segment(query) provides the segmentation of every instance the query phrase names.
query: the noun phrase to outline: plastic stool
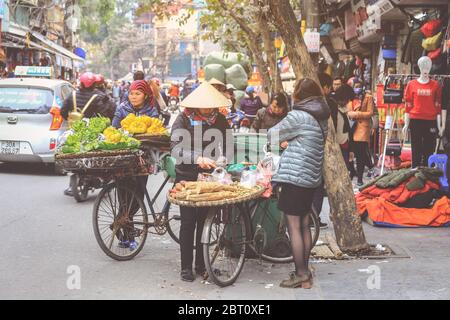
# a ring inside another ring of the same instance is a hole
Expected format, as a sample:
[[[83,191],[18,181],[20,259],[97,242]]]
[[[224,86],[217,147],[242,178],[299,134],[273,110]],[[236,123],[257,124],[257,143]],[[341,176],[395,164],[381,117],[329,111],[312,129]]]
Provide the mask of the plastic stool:
[[[430,157],[428,161],[428,166],[431,167],[435,167],[443,171],[444,175],[440,179],[441,184],[444,191],[448,192],[449,188],[448,180],[446,174],[447,176],[447,168],[448,156],[445,154],[437,154],[430,156]]]

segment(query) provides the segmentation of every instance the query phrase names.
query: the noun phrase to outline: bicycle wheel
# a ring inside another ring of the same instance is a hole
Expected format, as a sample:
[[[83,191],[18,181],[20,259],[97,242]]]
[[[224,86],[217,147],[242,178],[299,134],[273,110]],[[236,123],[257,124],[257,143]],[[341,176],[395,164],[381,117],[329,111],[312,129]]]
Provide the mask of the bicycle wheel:
[[[110,184],[102,190],[96,200],[93,211],[93,226],[96,239],[100,247],[105,254],[113,259],[120,261],[125,261],[133,259],[142,249],[146,241],[148,230],[148,215],[144,204],[135,191],[127,187],[118,186],[115,184]]]
[[[292,263],[293,261],[292,251],[289,238],[289,234],[286,225],[281,221],[278,222],[283,224],[279,226],[285,229],[285,238],[283,237],[280,241],[276,242],[272,248],[271,247],[270,253],[266,251],[261,254],[261,258],[268,262],[279,263]],[[319,238],[320,232],[320,224],[319,219],[317,215],[313,210],[310,214],[311,233],[312,241],[312,248],[314,248]],[[281,215],[281,219],[284,219],[283,215]]]
[[[233,207],[235,208],[224,209],[217,212],[211,211],[205,222],[203,234],[203,245],[205,265],[209,275],[213,282],[219,286],[224,287],[232,285],[237,279],[244,265],[248,241],[247,240],[251,237],[250,232],[250,220],[248,214],[240,207]]]
[[[89,185],[85,184],[84,179],[80,178],[81,177],[77,174],[73,174],[70,178],[70,185],[73,195],[75,199],[78,203],[84,202],[87,200],[89,189]]]
[[[167,215],[167,220],[169,221],[167,226],[167,230],[170,236],[176,243],[180,244],[179,235],[180,235],[181,217],[180,210],[179,206],[169,203],[171,202],[166,202],[165,207],[165,211]],[[194,245],[194,250],[195,248],[195,243]]]

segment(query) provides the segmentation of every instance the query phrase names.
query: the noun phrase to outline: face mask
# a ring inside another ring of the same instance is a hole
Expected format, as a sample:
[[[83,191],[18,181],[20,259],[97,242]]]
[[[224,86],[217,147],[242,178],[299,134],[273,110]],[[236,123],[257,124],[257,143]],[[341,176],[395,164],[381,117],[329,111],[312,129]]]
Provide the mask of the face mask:
[[[362,93],[363,89],[361,88],[354,88],[354,92],[356,95],[360,95]]]

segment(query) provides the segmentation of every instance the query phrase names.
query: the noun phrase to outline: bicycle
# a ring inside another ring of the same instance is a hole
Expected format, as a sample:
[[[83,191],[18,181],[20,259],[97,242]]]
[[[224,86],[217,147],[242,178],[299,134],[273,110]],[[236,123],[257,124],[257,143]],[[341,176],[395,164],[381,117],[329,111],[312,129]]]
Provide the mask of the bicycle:
[[[221,287],[225,287],[233,284],[239,276],[243,268],[246,258],[250,252],[255,253],[264,260],[276,263],[291,263],[293,259],[290,249],[289,236],[281,214],[280,221],[276,221],[275,225],[279,228],[282,237],[287,245],[284,251],[279,250],[280,255],[271,255],[266,252],[267,238],[262,221],[256,221],[256,228],[254,229],[252,223],[258,208],[268,209],[260,206],[269,203],[264,199],[259,199],[252,205],[248,203],[240,204],[233,207],[215,208],[211,208],[205,223],[202,238],[203,250],[206,268],[210,277],[214,283]],[[311,212],[313,248],[318,240],[320,232],[319,219],[315,212]],[[266,211],[262,219],[272,216]]]
[[[178,235],[180,216],[170,212],[171,205],[167,201],[160,213],[155,211],[155,203],[171,178],[168,175],[153,198],[151,198],[143,180],[136,176],[134,177],[112,177],[111,182],[104,187],[99,194],[94,204],[92,220],[95,237],[100,247],[105,254],[113,259],[120,261],[129,261],[139,254],[145,243],[148,233],[155,234],[162,236],[168,233],[173,240],[179,243]],[[162,154],[154,173],[160,172],[168,154]]]

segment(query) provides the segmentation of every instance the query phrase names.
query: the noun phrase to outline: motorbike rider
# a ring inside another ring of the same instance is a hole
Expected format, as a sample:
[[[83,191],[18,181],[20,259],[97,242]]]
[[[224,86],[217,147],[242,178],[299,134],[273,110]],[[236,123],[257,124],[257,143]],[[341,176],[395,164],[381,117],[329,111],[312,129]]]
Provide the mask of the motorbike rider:
[[[179,102],[180,94],[180,87],[178,83],[177,82],[173,82],[169,90],[169,95],[170,99],[175,99],[177,103]]]
[[[95,73],[87,72],[81,75],[79,80],[80,82],[80,87],[76,92],[76,101],[78,109],[82,109],[95,94],[96,96],[84,114],[84,118],[91,118],[97,116],[109,117],[112,121],[115,113],[115,104],[110,98],[95,87],[96,79]],[[61,109],[61,115],[67,122],[69,115],[69,113],[73,111],[74,107],[73,95],[69,95],[65,100]],[[72,191],[70,187],[64,191],[64,194],[68,196],[73,196]]]
[[[250,124],[251,125],[256,117],[257,114],[260,109],[264,107],[264,106],[260,97],[255,95],[255,88],[252,86],[248,86],[246,90],[246,92],[247,96],[241,100],[240,104],[240,108],[242,112],[244,112],[247,117]]]

